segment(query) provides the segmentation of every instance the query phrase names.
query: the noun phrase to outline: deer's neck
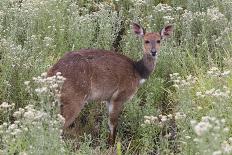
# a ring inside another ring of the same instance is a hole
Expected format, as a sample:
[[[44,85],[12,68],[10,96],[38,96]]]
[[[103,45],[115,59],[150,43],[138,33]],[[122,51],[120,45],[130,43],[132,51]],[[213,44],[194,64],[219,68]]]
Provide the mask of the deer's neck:
[[[135,67],[141,78],[142,79],[147,79],[150,75],[154,69],[155,67],[156,61],[156,57],[154,57],[149,54],[144,54],[142,59],[136,62],[135,63]]]

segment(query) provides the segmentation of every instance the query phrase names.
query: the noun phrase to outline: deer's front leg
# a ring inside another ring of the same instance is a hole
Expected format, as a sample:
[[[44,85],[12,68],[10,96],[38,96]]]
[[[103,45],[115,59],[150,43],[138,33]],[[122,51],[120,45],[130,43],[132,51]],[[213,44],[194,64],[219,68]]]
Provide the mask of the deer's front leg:
[[[123,104],[123,102],[121,101],[112,101],[108,103],[108,107],[109,117],[108,122],[110,133],[109,132],[108,143],[109,145],[113,146],[115,142],[116,135],[117,129],[115,128],[117,128],[119,116],[122,110]]]

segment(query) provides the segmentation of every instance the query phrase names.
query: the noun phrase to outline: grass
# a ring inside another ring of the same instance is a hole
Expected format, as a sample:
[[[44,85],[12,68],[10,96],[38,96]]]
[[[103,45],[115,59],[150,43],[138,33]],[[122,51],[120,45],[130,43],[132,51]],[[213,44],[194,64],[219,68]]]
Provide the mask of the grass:
[[[174,25],[174,32],[172,37],[163,42],[156,69],[150,78],[139,90],[137,94],[130,102],[125,104],[120,120],[115,148],[118,154],[202,154],[210,155],[231,154],[232,150],[231,131],[232,124],[231,120],[231,93],[232,77],[231,72],[232,29],[231,25],[232,13],[232,3],[228,0],[204,0],[189,1],[179,0],[157,1],[121,0],[82,1],[68,0],[48,0],[34,1],[30,0],[16,1],[0,0],[0,118],[0,154],[110,154],[111,150],[106,147],[106,140],[108,132],[106,108],[103,104],[98,109],[95,103],[86,106],[71,132],[71,138],[65,140],[61,138],[62,117],[59,116],[58,102],[56,94],[51,92],[59,92],[60,85],[54,85],[57,81],[45,83],[35,79],[44,72],[60,58],[65,52],[85,48],[100,48],[109,50],[115,48],[120,52],[136,60],[141,57],[142,43],[131,31],[131,22],[138,22],[145,27],[147,31],[160,31],[163,26],[170,24]],[[33,115],[36,119],[31,120],[26,116]],[[22,115],[16,117],[17,113]]]

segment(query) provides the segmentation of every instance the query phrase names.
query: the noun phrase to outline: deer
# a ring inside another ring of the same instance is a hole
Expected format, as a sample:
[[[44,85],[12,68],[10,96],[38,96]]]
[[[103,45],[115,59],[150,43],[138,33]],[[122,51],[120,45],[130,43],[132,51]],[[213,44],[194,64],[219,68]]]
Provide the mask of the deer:
[[[66,129],[70,127],[81,111],[86,103],[94,101],[106,101],[108,112],[108,121],[109,131],[108,144],[112,146],[115,142],[117,125],[120,114],[123,108],[124,103],[131,99],[136,93],[140,85],[146,81],[154,70],[155,68],[160,48],[161,40],[171,36],[173,29],[171,25],[162,28],[160,32],[146,32],[143,27],[136,23],[132,23],[132,29],[135,34],[143,40],[143,55],[142,59],[135,61],[124,55],[117,52],[99,49],[81,49],[78,51],[67,52],[62,58],[47,71],[47,76],[54,76],[58,72],[60,72],[62,76],[66,78],[63,84],[61,91],[60,100],[62,104],[60,108],[61,115],[65,118],[64,129]]]

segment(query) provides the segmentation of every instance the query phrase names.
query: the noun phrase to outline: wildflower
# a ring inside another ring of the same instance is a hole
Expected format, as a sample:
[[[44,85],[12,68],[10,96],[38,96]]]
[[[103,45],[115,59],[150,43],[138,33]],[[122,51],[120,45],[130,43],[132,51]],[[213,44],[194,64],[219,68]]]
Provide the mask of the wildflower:
[[[39,94],[46,93],[47,91],[47,87],[41,87],[43,88],[39,88],[35,89],[35,93],[36,92]]]
[[[184,9],[181,7],[176,7],[176,11],[180,11]]]
[[[13,106],[7,103],[8,102],[3,102],[0,106],[0,108],[7,109],[7,108],[11,108]]]
[[[15,129],[11,134],[16,136],[20,134],[21,133],[23,132],[19,129]]]
[[[61,115],[60,114],[56,115],[58,116],[59,123],[60,121],[63,125],[65,121],[65,118]]]
[[[47,73],[45,72],[41,74],[42,77],[46,77],[47,75]]]
[[[207,9],[207,14],[210,20],[212,21],[216,21],[220,19],[223,19],[224,18],[224,14],[221,13],[218,8],[211,8]]]
[[[205,94],[207,95],[211,95],[215,90],[215,88],[213,88],[211,89],[206,91]]]
[[[56,74],[57,76],[61,76],[61,72],[57,72]]]
[[[145,120],[145,122],[143,123],[147,124],[151,124],[151,121],[149,120]]]
[[[211,75],[212,73],[213,75],[213,71],[209,70],[211,71],[207,71],[207,74]]]
[[[196,96],[201,96],[202,94],[202,92],[196,92]]]
[[[224,72],[220,74],[225,77],[229,75],[230,73],[229,69],[228,71],[224,71]]]
[[[222,143],[222,147],[221,145],[223,153],[230,154],[232,151],[232,146],[228,144],[229,143],[225,141]]]
[[[228,139],[231,144],[232,142],[232,137],[231,137]]]
[[[178,112],[176,113],[175,114],[175,119],[177,120],[182,119],[186,117],[186,116],[187,115],[182,112]]]
[[[190,123],[192,126],[196,125],[197,121],[195,120],[191,120]]]
[[[214,155],[221,155],[222,153],[222,151],[218,150],[219,151],[215,151],[211,154]]]
[[[194,126],[194,130],[195,132],[198,136],[202,136],[204,134],[212,127],[209,122],[199,122],[198,124]]]
[[[20,152],[19,155],[27,155],[27,153],[25,152]]]
[[[171,75],[175,76],[179,76],[179,73],[174,73]]]
[[[25,81],[24,83],[27,87],[29,85],[30,81]]]
[[[167,116],[162,116],[161,119],[162,122],[166,122],[167,120]]]
[[[167,118],[172,118],[174,116],[171,114],[166,115],[169,117]]]
[[[18,110],[20,111],[15,111],[13,114],[14,117],[17,118],[21,117],[23,112],[25,111],[23,110],[24,111],[20,110],[22,111]]]
[[[169,133],[164,136],[166,138],[170,138],[171,137],[171,133]]]
[[[28,119],[33,119],[34,117],[34,113],[32,111],[29,111],[25,112],[23,116]]]
[[[152,117],[151,115],[150,120],[154,122],[158,120],[158,118],[153,116]]]
[[[225,132],[229,132],[229,128],[227,127],[226,127],[222,130]]]
[[[213,71],[217,71],[220,70],[216,67],[213,67],[209,70]]]
[[[17,128],[18,126],[15,124],[11,124],[8,128],[9,130],[13,130]]]
[[[144,116],[144,119],[150,119],[150,116]]]
[[[59,85],[55,83],[56,84],[54,84],[49,87],[54,88],[58,88],[59,86]]]
[[[172,86],[176,88],[179,89],[179,86],[176,84],[175,84]]]

